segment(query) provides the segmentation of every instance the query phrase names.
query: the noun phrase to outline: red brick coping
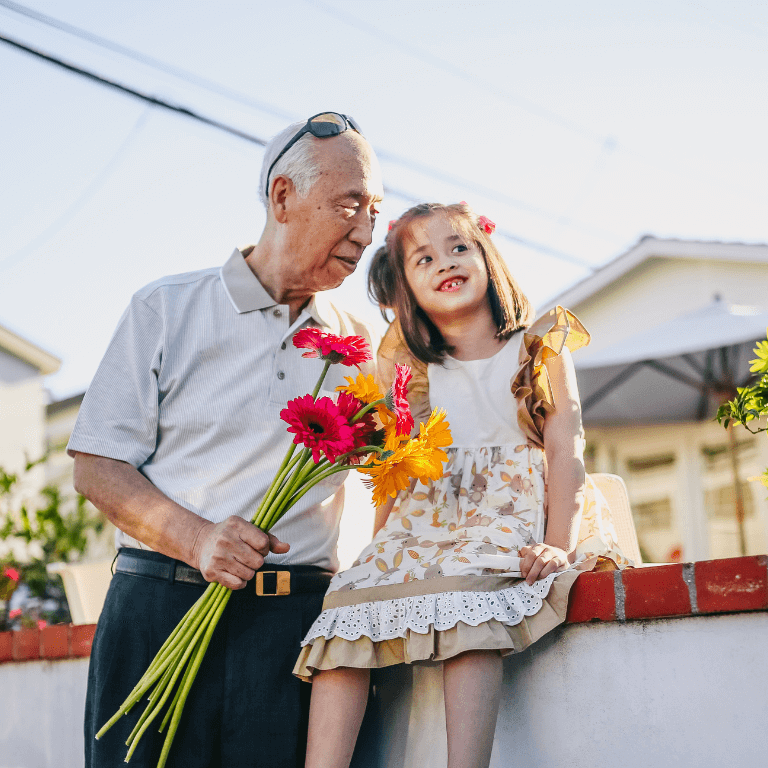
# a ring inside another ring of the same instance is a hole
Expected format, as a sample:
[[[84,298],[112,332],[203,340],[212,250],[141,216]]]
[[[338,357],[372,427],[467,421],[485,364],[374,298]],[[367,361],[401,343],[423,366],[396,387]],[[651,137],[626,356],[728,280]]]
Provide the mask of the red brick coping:
[[[768,610],[768,556],[761,555],[691,563],[663,565],[624,570],[582,574],[576,581],[571,593],[566,623],[580,623],[595,621],[623,621],[724,613]],[[54,625],[41,630],[31,629],[0,633],[0,663],[36,660],[54,660],[89,657],[96,625]]]

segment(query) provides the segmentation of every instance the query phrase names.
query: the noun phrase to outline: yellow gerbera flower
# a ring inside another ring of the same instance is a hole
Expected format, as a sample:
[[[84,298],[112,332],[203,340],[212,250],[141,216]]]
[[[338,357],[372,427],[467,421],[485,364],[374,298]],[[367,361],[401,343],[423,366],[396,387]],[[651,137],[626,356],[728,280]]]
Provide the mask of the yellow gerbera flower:
[[[423,441],[427,448],[437,451],[443,461],[447,460],[447,455],[440,449],[451,445],[452,441],[452,437],[449,427],[449,423],[445,421],[446,415],[445,410],[436,408],[432,412],[426,424],[420,423],[420,433],[419,438]]]
[[[369,404],[377,401],[383,399],[384,395],[380,393],[372,374],[365,375],[361,373],[354,379],[348,376],[344,377],[349,385],[342,385],[336,388],[336,390],[350,394],[365,404]]]
[[[395,414],[390,411],[384,406],[378,406],[376,410],[385,433],[385,438],[384,449],[390,451],[395,451],[403,442],[407,442],[410,439],[408,435],[400,435],[397,431],[397,420]]]
[[[420,439],[415,439],[401,445],[387,458],[374,461],[374,467],[359,468],[359,471],[369,476],[370,480],[365,481],[368,486],[373,488],[373,501],[376,506],[382,505],[388,496],[396,496],[399,491],[409,486],[411,478],[418,478],[425,483],[431,480],[438,480],[442,475],[442,462],[435,455],[437,451],[427,448]]]

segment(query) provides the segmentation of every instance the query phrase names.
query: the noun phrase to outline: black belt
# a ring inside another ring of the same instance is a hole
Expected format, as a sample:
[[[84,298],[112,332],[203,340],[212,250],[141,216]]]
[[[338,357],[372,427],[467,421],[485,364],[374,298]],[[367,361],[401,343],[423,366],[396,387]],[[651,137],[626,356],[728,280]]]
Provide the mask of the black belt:
[[[254,589],[257,596],[284,596],[292,594],[325,592],[330,584],[333,574],[315,566],[299,565],[280,565],[266,564],[249,583]],[[182,562],[155,552],[120,549],[114,567],[115,572],[158,579],[173,583],[179,583],[207,587],[208,583],[200,572]]]

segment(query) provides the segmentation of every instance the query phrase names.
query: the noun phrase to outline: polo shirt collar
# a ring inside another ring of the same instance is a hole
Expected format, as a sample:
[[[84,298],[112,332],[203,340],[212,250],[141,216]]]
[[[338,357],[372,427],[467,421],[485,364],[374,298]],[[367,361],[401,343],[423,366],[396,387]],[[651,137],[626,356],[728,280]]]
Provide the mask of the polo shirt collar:
[[[243,253],[236,248],[221,269],[221,279],[231,303],[239,314],[276,306],[276,302],[268,293],[246,263]],[[318,325],[328,328],[331,332],[339,334],[340,330],[337,316],[329,299],[322,293],[317,293],[311,299],[304,310]]]
[[[253,272],[249,268],[241,251],[236,248],[221,269],[221,279],[230,300],[237,312],[241,313],[264,309],[276,305],[274,299],[269,295]]]

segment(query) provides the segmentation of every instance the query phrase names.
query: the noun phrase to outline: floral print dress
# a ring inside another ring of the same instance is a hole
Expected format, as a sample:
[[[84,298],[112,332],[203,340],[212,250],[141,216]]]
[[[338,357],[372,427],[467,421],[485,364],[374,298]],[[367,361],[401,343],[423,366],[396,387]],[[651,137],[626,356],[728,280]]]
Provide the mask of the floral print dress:
[[[294,673],[307,681],[316,670],[340,667],[379,667],[402,662],[442,660],[471,649],[495,649],[504,654],[521,651],[565,619],[568,592],[581,567],[593,567],[596,553],[582,551],[576,565],[529,585],[521,578],[519,548],[543,541],[547,513],[544,450],[527,436],[520,424],[516,394],[510,386],[510,375],[526,357],[530,339],[523,331],[516,333],[496,355],[486,360],[460,361],[448,358],[442,366],[430,365],[427,372],[430,405],[446,408],[453,439],[441,479],[400,492],[387,522],[348,570],[338,573],[330,584],[323,610],[306,637]],[[601,546],[599,554],[605,554],[611,547]]]

